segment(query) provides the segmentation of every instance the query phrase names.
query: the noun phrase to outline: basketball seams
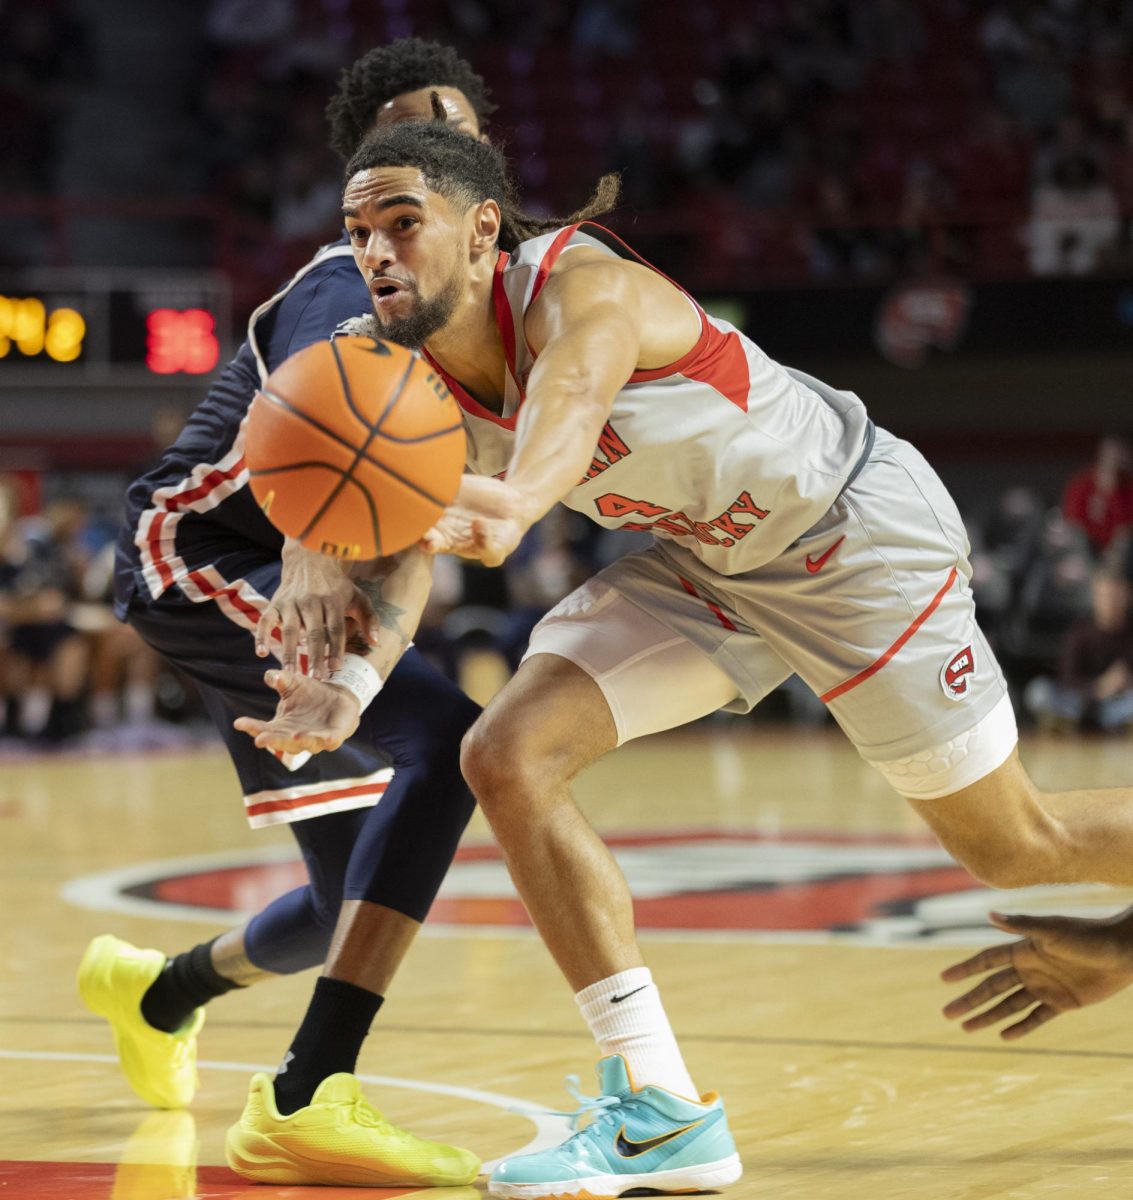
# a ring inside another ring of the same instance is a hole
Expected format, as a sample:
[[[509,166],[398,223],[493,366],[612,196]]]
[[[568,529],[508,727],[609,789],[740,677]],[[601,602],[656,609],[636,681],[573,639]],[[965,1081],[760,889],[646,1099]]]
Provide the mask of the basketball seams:
[[[368,464],[385,474],[424,499],[437,506],[442,510],[446,507],[446,504],[414,482],[406,478],[388,466],[378,461],[367,459]]]
[[[349,380],[342,357],[340,353],[336,339],[332,338],[329,343],[338,373],[348,410],[353,414],[367,431],[372,433],[373,429],[370,423],[354,402]]]
[[[423,443],[452,433],[463,429],[463,422],[459,422],[451,426],[416,437],[403,438],[386,433],[379,434],[383,440],[399,445],[410,445]],[[367,461],[374,463],[376,461],[366,456]]]
[[[398,401],[418,360],[411,358],[407,367],[387,403],[384,411],[376,424],[371,428],[364,442],[356,449],[354,458],[337,485],[315,513],[300,535],[299,541],[304,540],[319,521],[323,518],[352,476],[359,463],[368,457],[366,452],[379,431],[381,424]],[[377,557],[381,557],[380,531],[374,521],[372,527]],[[344,397],[352,408],[353,406],[348,380],[343,373],[342,381],[345,392]],[[336,349],[332,343],[337,363],[341,366]]]
[[[265,398],[294,416],[307,423],[353,455],[357,453],[357,447],[347,439],[324,424],[280,395],[261,386],[258,390]]]
[[[333,371],[324,351],[290,377],[267,381],[259,387],[265,431],[279,429],[280,442],[264,441],[257,465],[250,471],[259,499],[272,487],[286,487],[290,508],[278,514],[291,529],[303,525],[297,536],[301,542],[325,540],[324,528],[334,543],[343,542],[337,531],[344,521],[356,531],[347,541],[356,545],[362,523],[368,513],[375,556],[383,555],[383,531],[398,545],[432,510],[443,511],[445,504],[432,490],[434,482],[448,492],[451,472],[459,469],[464,457],[456,442],[442,440],[464,434],[464,421],[441,406],[424,405],[427,391],[442,393],[434,384],[426,362],[417,356],[400,354],[388,363],[400,376],[391,388],[389,368],[371,371],[356,345],[353,356],[332,340]],[[354,374],[367,397],[383,396],[380,412],[371,425],[353,398]],[[326,400],[326,411],[317,401],[314,414],[298,406],[309,402],[311,387]],[[278,460],[289,450],[310,455],[283,463]],[[312,468],[332,471],[332,478],[313,480]],[[362,495],[364,507],[349,496],[348,482]],[[337,377],[342,395],[334,403],[333,380]],[[383,518],[386,504],[392,505],[393,524]],[[452,423],[440,429],[434,426],[447,415]],[[292,402],[287,396],[296,387],[303,389]],[[404,418],[402,401],[412,401]],[[319,497],[328,482],[329,490],[320,501]],[[392,431],[403,427],[406,437]],[[355,420],[358,433],[349,427]]]
[[[273,391],[260,386],[258,392],[272,402],[292,415],[306,422],[353,455],[360,453],[357,447],[347,439]],[[423,443],[463,429],[463,421],[458,421],[454,425],[413,438],[404,438],[386,433],[379,434],[384,440],[399,445],[411,445]],[[381,466],[380,462],[370,457],[366,452],[362,450],[361,455],[364,460],[374,466]],[[368,447],[372,441],[371,437],[365,444]]]

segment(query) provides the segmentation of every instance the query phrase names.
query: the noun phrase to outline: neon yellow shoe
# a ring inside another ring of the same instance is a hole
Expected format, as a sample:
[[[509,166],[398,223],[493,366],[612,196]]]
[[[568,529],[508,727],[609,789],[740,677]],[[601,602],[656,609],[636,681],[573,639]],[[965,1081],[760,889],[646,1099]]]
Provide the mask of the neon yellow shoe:
[[[141,1099],[157,1108],[176,1109],[189,1105],[197,1089],[196,1055],[197,1036],[205,1020],[205,1008],[197,1008],[181,1028],[170,1034],[147,1024],[141,1013],[141,1000],[166,963],[165,955],[155,950],[140,949],[109,934],[93,938],[79,967],[77,981],[81,999],[90,1010],[110,1023],[120,1064],[130,1086]]]
[[[234,1172],[251,1181],[274,1184],[307,1184],[365,1186],[453,1186],[471,1183],[479,1173],[480,1161],[473,1153],[453,1146],[425,1141],[389,1123],[363,1096],[357,1077],[346,1073],[332,1074],[318,1086],[310,1105],[282,1117],[276,1106],[272,1079],[263,1073],[254,1075],[242,1118],[229,1129],[226,1140],[226,1160]]]

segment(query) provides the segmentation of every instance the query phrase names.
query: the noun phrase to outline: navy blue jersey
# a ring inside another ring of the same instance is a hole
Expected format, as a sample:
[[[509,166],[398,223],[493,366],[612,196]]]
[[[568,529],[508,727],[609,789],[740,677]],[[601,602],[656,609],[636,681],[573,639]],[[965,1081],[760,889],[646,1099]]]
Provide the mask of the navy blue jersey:
[[[251,315],[246,342],[216,380],[178,438],[155,467],[133,483],[127,491],[127,514],[118,539],[115,586],[116,614],[122,619],[134,595],[154,601],[174,587],[192,601],[216,600],[234,621],[253,628],[260,605],[243,578],[248,560],[278,558],[284,539],[263,515],[249,489],[243,449],[243,422],[258,386],[288,356],[332,334],[346,320],[370,312],[370,298],[344,235],[338,242],[324,247],[285,287]]]

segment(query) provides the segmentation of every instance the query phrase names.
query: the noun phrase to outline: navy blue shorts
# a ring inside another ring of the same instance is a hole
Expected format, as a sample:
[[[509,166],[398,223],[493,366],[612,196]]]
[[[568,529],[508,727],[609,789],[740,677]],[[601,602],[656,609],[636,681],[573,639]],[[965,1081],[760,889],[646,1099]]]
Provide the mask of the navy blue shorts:
[[[273,752],[256,747],[252,738],[232,727],[238,715],[270,720],[279,697],[264,681],[265,671],[278,664],[255,656],[252,611],[247,605],[272,597],[280,579],[280,560],[250,556],[241,566],[240,592],[232,584],[224,613],[217,601],[191,601],[175,586],[153,601],[134,595],[126,616],[145,641],[168,661],[193,679],[237,769],[249,822],[255,827],[289,822],[372,805],[381,798],[392,777],[394,753],[383,749],[399,741],[398,716],[407,687],[419,694],[428,675],[427,685],[456,689],[410,648],[380,694],[364,713],[358,730],[338,751],[315,754],[293,770]]]

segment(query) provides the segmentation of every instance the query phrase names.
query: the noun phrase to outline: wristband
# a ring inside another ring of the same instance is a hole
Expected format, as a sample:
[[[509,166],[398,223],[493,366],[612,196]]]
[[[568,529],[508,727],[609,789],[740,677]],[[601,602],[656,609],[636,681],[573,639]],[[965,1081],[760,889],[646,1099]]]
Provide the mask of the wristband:
[[[347,690],[359,700],[360,712],[365,710],[382,689],[383,682],[379,673],[365,656],[348,653],[344,657],[343,665],[329,676],[327,682]]]

